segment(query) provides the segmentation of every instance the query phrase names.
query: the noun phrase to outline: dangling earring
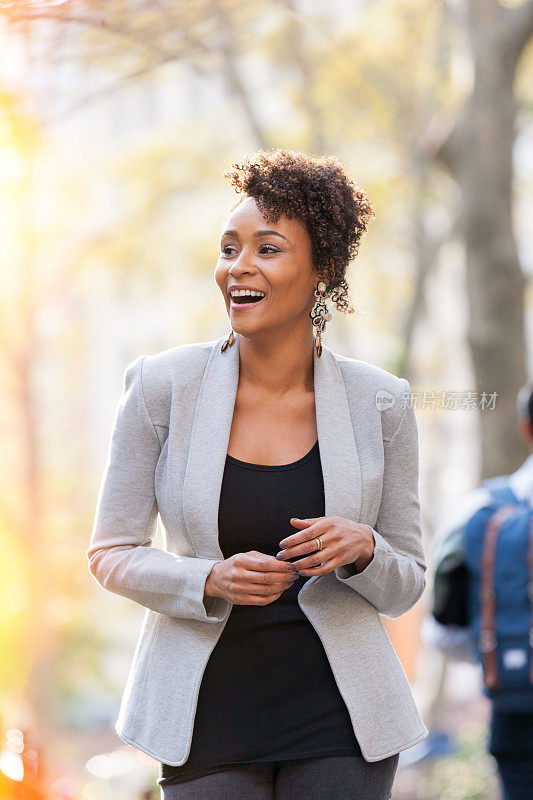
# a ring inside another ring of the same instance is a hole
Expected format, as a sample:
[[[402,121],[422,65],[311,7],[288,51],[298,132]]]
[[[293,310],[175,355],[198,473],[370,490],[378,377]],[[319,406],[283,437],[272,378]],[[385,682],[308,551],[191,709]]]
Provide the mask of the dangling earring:
[[[231,331],[228,337],[223,343],[221,347],[221,352],[224,352],[227,348],[232,346],[235,340],[233,329],[231,329]],[[231,273],[227,273],[229,274],[233,277],[236,277]]]
[[[317,284],[314,294],[317,300],[309,315],[316,330],[314,340],[315,349],[318,357],[320,357],[322,352],[321,334],[324,332],[326,322],[331,320],[331,315],[327,308],[324,295],[327,287],[325,281],[321,280]]]
[[[221,347],[221,352],[224,352],[227,348],[232,346],[234,342],[234,333],[232,329],[231,332],[228,337],[224,342]]]

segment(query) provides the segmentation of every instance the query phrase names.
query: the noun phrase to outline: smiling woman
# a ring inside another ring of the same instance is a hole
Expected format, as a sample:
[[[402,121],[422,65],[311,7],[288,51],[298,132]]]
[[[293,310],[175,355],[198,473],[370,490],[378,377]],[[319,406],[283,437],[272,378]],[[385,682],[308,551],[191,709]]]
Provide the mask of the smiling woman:
[[[88,554],[91,571],[104,587],[144,604],[149,611],[134,658],[115,729],[122,738],[160,761],[160,784],[165,800],[206,797],[289,800],[389,800],[400,751],[412,746],[429,734],[414,703],[407,679],[378,615],[402,615],[419,599],[426,583],[418,498],[418,441],[414,410],[404,402],[409,382],[363,361],[338,355],[316,341],[328,316],[326,297],[347,313],[345,270],[373,213],[367,195],[347,178],[338,159],[274,150],[233,168],[226,176],[244,193],[223,226],[215,275],[233,328],[229,339],[180,346],[136,359],[126,370]],[[150,547],[159,514],[166,533],[165,551]],[[384,408],[375,401],[384,391],[392,401]]]

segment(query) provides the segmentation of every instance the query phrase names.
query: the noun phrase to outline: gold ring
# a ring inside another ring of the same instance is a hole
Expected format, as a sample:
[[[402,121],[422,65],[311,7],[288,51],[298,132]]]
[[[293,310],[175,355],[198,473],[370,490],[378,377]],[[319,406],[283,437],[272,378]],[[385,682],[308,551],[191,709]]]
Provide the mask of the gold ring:
[[[323,544],[321,538],[319,537],[315,537],[315,541],[317,542],[317,550],[319,551],[323,548]]]

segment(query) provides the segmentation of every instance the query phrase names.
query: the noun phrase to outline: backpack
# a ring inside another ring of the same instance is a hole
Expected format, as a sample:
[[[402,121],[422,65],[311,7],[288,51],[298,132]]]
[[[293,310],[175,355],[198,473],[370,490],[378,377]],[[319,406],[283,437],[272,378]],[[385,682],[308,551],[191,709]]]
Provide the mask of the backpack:
[[[483,484],[491,493],[491,500],[474,514],[464,526],[464,563],[468,572],[467,591],[467,612],[474,650],[483,670],[483,694],[492,700],[496,708],[503,711],[533,712],[533,509],[528,502],[517,499],[508,483],[507,476],[485,480]]]

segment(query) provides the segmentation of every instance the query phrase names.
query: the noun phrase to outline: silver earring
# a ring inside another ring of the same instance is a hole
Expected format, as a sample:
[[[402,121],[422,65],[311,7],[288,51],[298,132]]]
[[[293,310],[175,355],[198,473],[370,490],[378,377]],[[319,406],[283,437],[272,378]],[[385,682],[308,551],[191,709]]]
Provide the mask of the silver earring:
[[[321,335],[325,329],[326,322],[330,321],[332,317],[326,306],[325,299],[326,283],[321,279],[317,284],[314,293],[317,300],[309,315],[315,329],[314,345],[318,357],[321,357],[322,349]]]

